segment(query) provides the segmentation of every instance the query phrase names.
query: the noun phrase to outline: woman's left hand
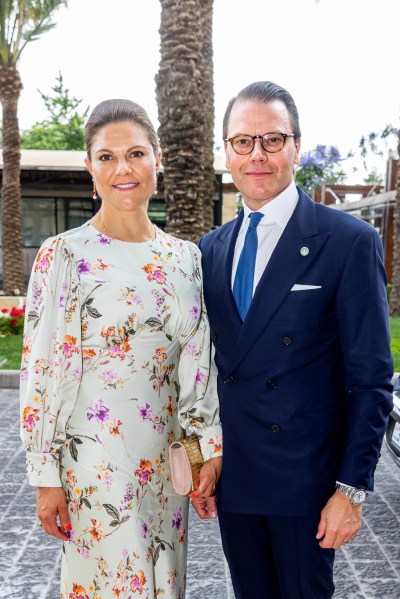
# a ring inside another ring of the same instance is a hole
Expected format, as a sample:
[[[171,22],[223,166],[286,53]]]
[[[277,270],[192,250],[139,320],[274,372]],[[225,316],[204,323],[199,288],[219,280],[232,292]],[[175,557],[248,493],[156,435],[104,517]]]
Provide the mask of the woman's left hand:
[[[216,499],[214,494],[217,483],[221,474],[222,466],[222,457],[208,459],[203,465],[200,472],[200,482],[199,486],[191,496],[192,500],[192,504],[199,517],[203,519],[215,518],[217,515],[217,510]]]

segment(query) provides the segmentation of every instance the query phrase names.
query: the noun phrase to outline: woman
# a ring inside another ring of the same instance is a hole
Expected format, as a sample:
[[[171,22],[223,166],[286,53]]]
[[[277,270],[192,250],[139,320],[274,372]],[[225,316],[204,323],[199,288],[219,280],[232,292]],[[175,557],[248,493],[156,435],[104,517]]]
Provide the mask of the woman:
[[[37,486],[37,513],[45,532],[65,541],[62,560],[61,599],[128,597],[163,597],[182,599],[185,593],[185,579],[188,499],[172,492],[168,461],[168,445],[186,432],[199,434],[204,459],[199,494],[212,495],[221,468],[221,438],[214,372],[210,377],[210,353],[209,330],[203,305],[199,252],[193,244],[171,237],[153,225],[146,214],[149,200],[154,193],[161,156],[154,129],[144,110],[132,101],[110,100],[97,105],[86,124],[87,167],[102,201],[101,210],[86,224],[46,241],[37,255],[30,282],[21,376],[22,434],[27,450],[30,484]]]

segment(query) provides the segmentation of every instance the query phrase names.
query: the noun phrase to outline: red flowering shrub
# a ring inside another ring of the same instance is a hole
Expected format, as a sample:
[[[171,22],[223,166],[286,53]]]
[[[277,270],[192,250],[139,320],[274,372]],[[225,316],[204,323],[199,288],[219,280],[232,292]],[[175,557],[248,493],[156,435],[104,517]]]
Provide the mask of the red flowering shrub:
[[[0,336],[13,335],[17,335],[22,333],[24,325],[25,305],[21,309],[14,306],[10,309],[6,308],[1,309],[0,314]]]

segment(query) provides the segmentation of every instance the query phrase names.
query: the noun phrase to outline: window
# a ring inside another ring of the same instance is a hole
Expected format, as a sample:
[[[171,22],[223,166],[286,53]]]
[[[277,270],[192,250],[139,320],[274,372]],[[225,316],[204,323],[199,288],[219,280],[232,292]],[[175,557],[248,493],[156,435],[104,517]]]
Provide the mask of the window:
[[[23,247],[28,248],[38,248],[47,238],[52,237],[64,231],[78,227],[87,221],[94,215],[96,210],[94,201],[90,199],[50,198],[24,197],[22,200],[22,227]],[[1,244],[1,197],[0,199],[0,246]]]
[[[56,234],[55,201],[53,198],[22,198],[22,225],[23,247],[40,247],[44,240]]]

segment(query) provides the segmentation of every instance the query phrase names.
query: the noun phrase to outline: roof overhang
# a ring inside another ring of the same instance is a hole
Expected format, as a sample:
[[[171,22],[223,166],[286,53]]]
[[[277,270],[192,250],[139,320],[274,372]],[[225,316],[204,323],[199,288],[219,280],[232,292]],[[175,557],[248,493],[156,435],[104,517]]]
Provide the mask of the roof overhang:
[[[47,170],[70,171],[85,171],[86,169],[84,162],[86,155],[85,151],[44,150],[43,150],[21,150],[21,170]],[[214,170],[216,174],[222,174],[228,172],[225,165],[225,157],[222,155],[214,155]],[[0,169],[3,169],[3,161],[2,152],[0,152]]]

